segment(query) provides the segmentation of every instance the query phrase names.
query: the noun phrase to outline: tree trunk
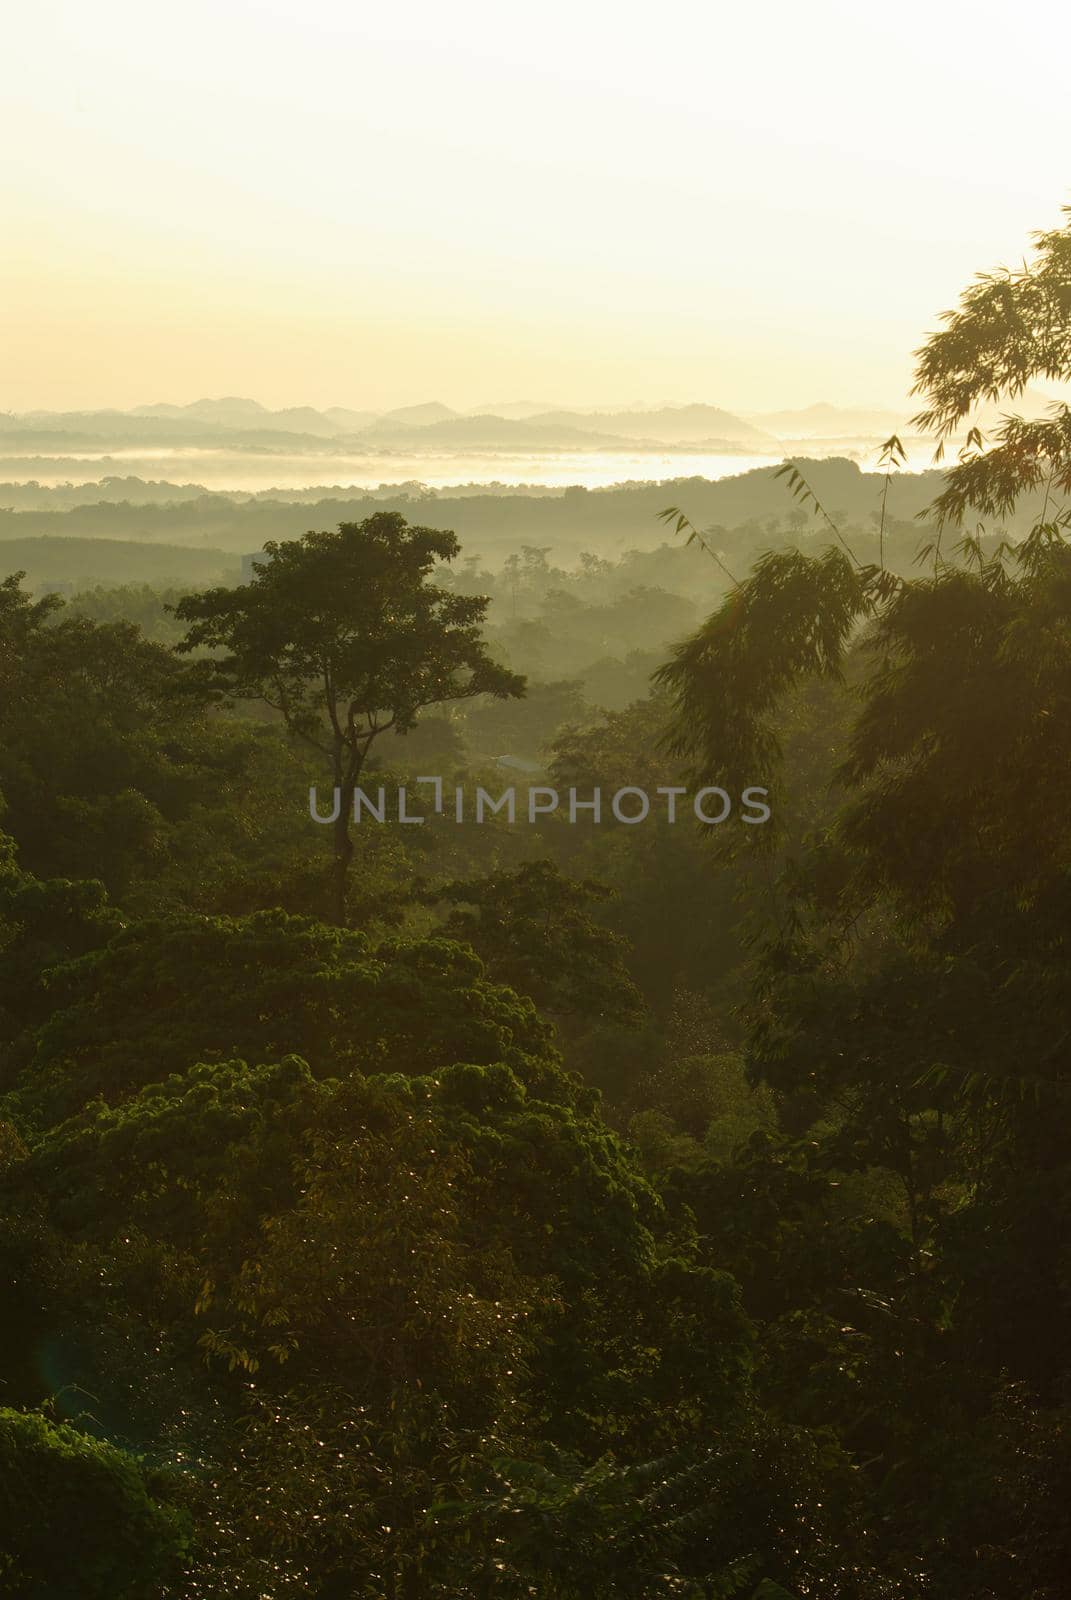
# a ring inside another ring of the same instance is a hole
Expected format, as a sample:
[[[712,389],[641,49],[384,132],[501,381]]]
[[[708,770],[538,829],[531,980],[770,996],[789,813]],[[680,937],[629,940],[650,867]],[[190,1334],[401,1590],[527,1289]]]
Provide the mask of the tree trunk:
[[[348,748],[344,741],[336,741],[334,756],[334,781],[340,797],[339,813],[333,825],[333,840],[334,856],[332,872],[333,924],[343,928],[348,925],[347,896],[349,869],[354,853],[351,829],[355,793],[363,763],[364,752],[359,748]]]
[[[333,896],[333,922],[337,927],[347,926],[347,893],[349,868],[354,851],[349,832],[349,815],[352,804],[352,792],[349,796],[342,790],[339,816],[334,825]]]

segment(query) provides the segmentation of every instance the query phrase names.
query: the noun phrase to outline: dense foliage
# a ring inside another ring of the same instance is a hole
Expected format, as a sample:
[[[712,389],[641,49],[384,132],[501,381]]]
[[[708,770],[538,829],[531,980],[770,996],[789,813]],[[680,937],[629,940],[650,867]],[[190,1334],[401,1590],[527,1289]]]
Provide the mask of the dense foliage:
[[[701,623],[670,598],[580,602],[534,549],[502,576],[508,610],[487,631],[477,571],[431,572],[456,546],[396,515],[277,547],[254,584],[177,601],[189,648],[176,653],[92,596],[68,611],[9,582],[0,589],[0,955],[0,1378],[0,1594],[46,1597],[584,1600],[1062,1600],[1071,1563],[1071,1303],[1068,1042],[1071,1037],[1071,554],[1059,505],[1049,498],[1023,540],[935,538],[914,576],[889,558],[882,508],[863,560],[851,530],[766,553]],[[373,730],[357,762],[391,793],[429,771],[470,784],[531,772],[563,785],[770,784],[775,819],[767,829],[562,821],[354,825],[344,901],[304,801],[322,751],[347,772],[349,727]],[[1065,234],[1044,238],[1036,268],[974,289],[919,366],[933,425],[947,427],[969,402],[1066,368]],[[937,512],[938,524],[1066,481],[1065,412],[1047,429],[974,440]],[[600,709],[573,669],[619,606],[662,616],[662,668],[653,692]]]

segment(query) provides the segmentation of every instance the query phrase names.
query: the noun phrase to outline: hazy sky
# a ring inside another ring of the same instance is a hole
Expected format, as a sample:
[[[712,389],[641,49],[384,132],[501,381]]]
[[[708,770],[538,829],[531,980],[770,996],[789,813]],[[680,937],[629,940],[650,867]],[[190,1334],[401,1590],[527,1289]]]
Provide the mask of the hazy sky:
[[[123,0],[13,0],[5,22],[0,137],[0,409],[113,405],[239,393],[279,404],[386,406],[435,397],[462,407],[517,398],[584,404],[699,398],[744,410],[811,402],[900,403],[914,347],[974,271],[1021,255],[1032,229],[1055,225],[1071,192],[1071,105],[1063,82],[1071,31],[1065,6],[910,1],[891,8],[834,0],[633,4],[543,0],[539,6],[418,0],[395,6],[356,0],[193,0],[168,8]]]

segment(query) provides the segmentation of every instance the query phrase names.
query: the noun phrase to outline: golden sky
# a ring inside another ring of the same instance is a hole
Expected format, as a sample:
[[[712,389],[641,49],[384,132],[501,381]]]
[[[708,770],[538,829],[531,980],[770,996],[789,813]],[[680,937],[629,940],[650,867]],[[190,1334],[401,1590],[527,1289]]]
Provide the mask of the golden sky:
[[[461,408],[519,398],[585,405],[700,399],[742,410],[830,401],[901,404],[915,346],[975,271],[1022,255],[1032,230],[1055,225],[1071,192],[1071,105],[1062,82],[1071,30],[1064,7],[910,0],[894,9],[832,0],[636,4],[543,0],[538,6],[353,0],[190,0],[171,8],[123,0],[8,0],[0,107],[0,409],[59,408],[245,394],[267,403],[387,407],[436,397]]]

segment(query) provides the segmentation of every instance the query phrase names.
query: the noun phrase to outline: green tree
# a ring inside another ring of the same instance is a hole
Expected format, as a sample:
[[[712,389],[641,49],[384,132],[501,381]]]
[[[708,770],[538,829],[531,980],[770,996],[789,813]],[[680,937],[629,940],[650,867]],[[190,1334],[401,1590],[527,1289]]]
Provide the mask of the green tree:
[[[592,917],[591,909],[610,897],[611,891],[592,880],[574,880],[562,874],[551,861],[541,860],[481,879],[448,883],[428,892],[427,901],[450,907],[444,926],[449,935],[471,944],[486,964],[491,977],[534,999],[539,1008],[566,1017],[600,1018],[618,1022],[636,1022],[642,1014],[642,1000],[626,968],[627,942]]]
[[[1063,1134],[1069,1109],[1068,856],[1071,851],[1071,552],[1056,495],[1069,485],[1066,408],[1043,424],[1006,418],[991,449],[976,433],[934,507],[939,528],[1034,497],[1032,529],[1015,548],[965,538],[950,552],[931,545],[932,572],[908,580],[857,562],[850,548],[766,555],[661,673],[677,707],[676,749],[709,781],[773,779],[779,762],[778,709],[807,681],[853,679],[858,703],[841,760],[830,751],[826,815],[780,874],[781,918],[761,952],[746,1041],[749,1070],[780,1094],[782,1136],[756,1135],[747,1157],[679,1179],[689,1210],[722,1246],[746,1238],[748,1262],[731,1250],[749,1308],[770,1318],[766,1341],[782,1404],[836,1419],[870,1480],[891,1566],[925,1565],[942,1597],[1055,1596],[1067,1563],[1067,1343],[1071,1167]],[[919,356],[919,384],[931,403],[921,420],[947,434],[982,400],[1017,395],[1031,376],[1067,376],[1070,239],[1066,230],[1042,237],[1036,265],[982,281]],[[854,1220],[838,1214],[842,1187],[863,1203]]]
[[[50,967],[79,956],[105,943],[120,923],[119,913],[108,904],[103,886],[97,881],[40,880],[19,868],[14,840],[0,831],[0,1043],[9,1048],[27,1028],[43,1023],[52,1008],[44,975]]]
[[[0,787],[6,802],[4,825],[18,842],[23,866],[42,877],[101,878],[113,895],[124,896],[167,860],[172,829],[244,761],[242,741],[207,718],[213,694],[200,664],[184,665],[165,647],[146,640],[131,622],[98,623],[66,613],[63,602],[51,596],[35,602],[20,588],[21,573],[0,583]]]
[[[750,1337],[730,1278],[693,1262],[694,1246],[679,1229],[668,1231],[660,1202],[580,1092],[571,1103],[546,1100],[504,1064],[454,1064],[429,1077],[359,1076],[318,1081],[294,1058],[276,1065],[199,1064],[111,1108],[98,1103],[36,1141],[6,1181],[28,1214],[43,1206],[66,1251],[33,1332],[45,1344],[61,1324],[72,1354],[64,1375],[108,1414],[126,1411],[131,1367],[148,1394],[179,1386],[161,1431],[171,1450],[195,1451],[205,1466],[190,1494],[201,1515],[205,1593],[236,1568],[252,1583],[259,1565],[280,1598],[330,1581],[349,1593],[406,1597],[468,1592],[472,1573],[488,1566],[457,1526],[438,1528],[431,1507],[442,1493],[477,1503],[489,1490],[491,1452],[536,1459],[544,1446],[568,1451],[579,1472],[612,1447],[625,1460],[714,1426],[735,1432],[745,1412]],[[564,1595],[584,1581],[584,1546],[563,1551]],[[129,1330],[116,1355],[93,1336],[105,1306],[110,1321]],[[711,1509],[732,1554],[745,1554],[751,1534]],[[41,1281],[26,1291],[38,1309]]]
[[[139,1600],[179,1575],[191,1540],[185,1518],[159,1497],[163,1475],[148,1480],[137,1460],[124,1451],[66,1425],[52,1423],[39,1413],[18,1411],[0,1407],[0,1594],[10,1600],[63,1600],[76,1594],[86,1600]]]
[[[334,787],[334,917],[340,927],[347,922],[347,880],[354,849],[351,834],[355,793],[371,746],[389,728],[403,734],[414,725],[422,708],[484,693],[504,698],[523,694],[524,680],[493,662],[480,635],[487,599],[450,592],[431,581],[436,563],[452,561],[460,547],[453,533],[408,524],[399,513],[379,513],[358,524],[341,524],[337,532],[311,532],[296,541],[268,543],[249,584],[185,597],[176,608],[177,617],[191,626],[177,649],[183,653],[202,648],[225,652],[217,663],[221,680],[237,698],[262,700],[280,712],[293,734],[308,742],[328,761]]]
[[[433,1071],[456,1060],[509,1062],[532,1083],[566,1092],[548,1024],[537,1017],[531,1002],[487,978],[473,951],[448,939],[374,941],[366,935],[274,911],[236,919],[184,916],[130,923],[96,948],[47,972],[52,1011],[46,1022],[28,1029],[13,1048],[4,1073],[16,1115],[37,1126],[58,1122],[98,1095],[113,1103],[207,1056],[262,1061],[300,1052],[322,1076],[355,1070]]]
[[[1065,382],[1071,377],[1071,207],[1064,207],[1064,226],[1034,235],[1035,255],[1020,267],[981,274],[962,296],[958,310],[944,313],[944,327],[930,337],[918,353],[915,390],[927,402],[914,423],[944,442],[974,418],[965,451],[947,473],[946,486],[936,504],[941,518],[957,525],[971,508],[990,516],[1009,513],[1024,494],[1030,496],[1042,526],[1059,516],[1055,496],[1071,489],[1071,411],[1065,403],[1054,403],[1045,419],[1029,421],[1009,411],[988,436],[976,423],[981,403],[1015,402],[1034,379]]]

